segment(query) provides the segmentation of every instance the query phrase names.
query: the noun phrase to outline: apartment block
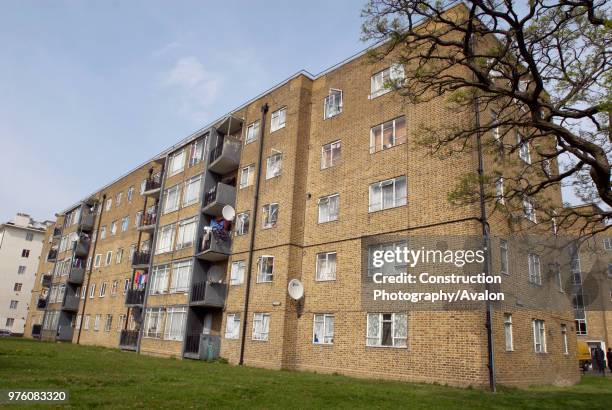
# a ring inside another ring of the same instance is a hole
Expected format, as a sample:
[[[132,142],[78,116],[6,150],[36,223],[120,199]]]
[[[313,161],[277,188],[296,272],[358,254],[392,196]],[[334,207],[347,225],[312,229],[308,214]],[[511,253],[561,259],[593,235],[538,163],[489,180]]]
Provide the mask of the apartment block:
[[[53,229],[47,231],[32,300],[25,336],[118,348],[145,354],[207,360],[222,357],[231,363],[268,368],[340,373],[355,376],[481,386],[489,384],[489,364],[492,360],[499,384],[575,383],[579,379],[574,313],[569,299],[558,296],[554,308],[530,307],[517,299],[493,309],[491,324],[493,356],[489,358],[485,303],[471,309],[418,310],[368,309],[361,296],[372,250],[393,248],[412,237],[441,238],[482,237],[479,206],[451,204],[446,198],[461,174],[477,170],[477,151],[441,160],[431,156],[428,147],[413,143],[420,124],[443,125],[474,120],[474,113],[450,110],[442,97],[419,105],[408,104],[387,85],[404,77],[404,68],[390,61],[370,62],[364,52],[316,76],[302,71],[206,126],[60,214]],[[511,233],[508,222],[489,209],[494,272],[507,277],[504,292],[524,291],[537,301],[549,296],[536,280],[544,263],[530,251],[522,253],[503,242]],[[537,208],[526,206],[517,223],[537,227]],[[297,278],[303,285],[304,297],[297,301],[288,295],[289,283]],[[487,153],[486,167],[512,168]],[[550,200],[562,206],[560,189]],[[540,228],[549,235],[550,226]]]
[[[30,300],[30,296],[36,276],[43,244],[44,234],[48,224],[53,224],[49,221],[39,222],[32,219],[28,214],[18,213],[13,220],[0,225],[0,329],[15,335],[23,335]]]

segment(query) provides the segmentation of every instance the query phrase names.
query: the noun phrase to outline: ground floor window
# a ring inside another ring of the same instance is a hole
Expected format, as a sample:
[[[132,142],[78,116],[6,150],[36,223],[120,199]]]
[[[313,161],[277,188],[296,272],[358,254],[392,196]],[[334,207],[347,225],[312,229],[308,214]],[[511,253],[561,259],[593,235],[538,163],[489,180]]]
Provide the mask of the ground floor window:
[[[381,347],[385,346],[390,347],[407,347],[407,317],[406,313],[368,313],[367,318],[367,346]]]
[[[228,339],[239,339],[240,323],[240,314],[227,314],[225,338]]]
[[[533,327],[534,343],[534,351],[537,353],[546,353],[546,342],[545,325],[543,320],[534,319],[532,322]]]
[[[332,344],[334,335],[334,315],[328,314],[314,314],[313,333],[313,344]]]
[[[270,314],[266,313],[254,313],[252,340],[267,341],[269,333],[269,328]]]

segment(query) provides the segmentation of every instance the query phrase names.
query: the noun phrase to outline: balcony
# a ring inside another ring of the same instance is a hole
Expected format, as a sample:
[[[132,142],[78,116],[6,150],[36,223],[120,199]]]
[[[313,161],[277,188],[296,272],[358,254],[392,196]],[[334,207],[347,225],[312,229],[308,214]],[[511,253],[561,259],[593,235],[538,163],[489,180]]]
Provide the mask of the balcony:
[[[125,300],[125,305],[129,307],[133,307],[142,306],[144,303],[145,294],[145,290],[129,289],[127,292]]]
[[[119,349],[136,351],[137,349],[138,338],[139,330],[127,330],[123,329],[125,330],[121,330],[119,346],[121,348]]]
[[[160,176],[154,176],[152,177],[151,177],[146,180],[144,189],[143,194],[144,196],[157,197],[159,196],[161,188],[161,180]]]
[[[33,324],[32,326],[32,330],[31,334],[33,338],[37,338],[40,339],[41,337],[42,329],[42,325],[40,324]]]
[[[73,312],[77,312],[79,308],[79,299],[78,295],[66,295],[62,304],[62,309],[65,310]]]
[[[140,231],[154,231],[157,220],[157,212],[148,212],[144,214],[143,214],[141,218],[140,222],[137,228]]]
[[[240,157],[241,143],[239,139],[229,136],[223,137],[223,142],[213,149],[210,154],[209,163],[209,170],[218,174],[225,174],[237,169],[238,169],[240,162]]]
[[[53,231],[53,238],[57,238],[61,237],[62,229],[58,227],[55,227]]]
[[[78,285],[82,285],[84,278],[85,268],[83,267],[77,267],[73,266],[70,271],[68,275],[67,282]]]
[[[74,328],[70,325],[60,325],[57,332],[56,340],[61,341],[66,341],[70,342],[72,341],[73,333]]]
[[[198,306],[217,307],[221,308],[224,306],[227,286],[221,283],[212,283],[204,281],[192,285],[190,304]]]
[[[88,240],[81,240],[76,243],[74,250],[74,254],[79,257],[85,258],[88,256],[90,245],[90,241]]]
[[[58,250],[56,249],[50,249],[48,254],[47,256],[47,260],[50,261],[56,261],[58,253]]]
[[[46,274],[42,276],[42,284],[41,282],[42,287],[49,288],[51,287],[53,276],[50,274]]]
[[[147,251],[138,251],[140,252],[135,252],[133,257],[132,260],[132,267],[135,269],[148,269],[149,264],[151,256],[151,253]]]
[[[39,298],[37,302],[37,309],[43,310],[46,309],[47,303],[47,299]]]
[[[211,191],[207,192],[204,198],[202,211],[208,215],[217,216],[222,215],[222,210],[225,205],[234,205],[236,196],[236,187],[219,182]]]
[[[204,235],[201,241],[201,244],[199,248],[199,253],[195,256],[200,259],[214,262],[228,259],[228,257],[231,251],[231,233],[226,231],[219,231],[217,232],[213,231]]]
[[[220,336],[206,335],[198,333],[199,334],[193,334],[187,335],[185,342],[185,348],[184,357],[186,358],[204,360],[214,360],[219,357],[220,345]]]
[[[90,212],[86,212],[81,215],[81,219],[79,225],[79,226],[82,231],[86,231],[88,232],[92,231],[94,227],[95,216],[96,215]]]

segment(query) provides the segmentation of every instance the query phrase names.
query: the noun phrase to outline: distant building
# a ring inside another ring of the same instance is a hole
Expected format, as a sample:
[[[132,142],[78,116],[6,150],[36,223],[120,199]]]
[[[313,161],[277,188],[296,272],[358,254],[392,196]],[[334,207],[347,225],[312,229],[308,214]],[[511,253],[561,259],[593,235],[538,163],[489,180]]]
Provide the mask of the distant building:
[[[33,220],[28,214],[18,213],[12,221],[0,225],[0,329],[9,331],[13,334],[23,334],[32,289],[35,278],[47,225],[53,223],[48,221],[40,222]]]

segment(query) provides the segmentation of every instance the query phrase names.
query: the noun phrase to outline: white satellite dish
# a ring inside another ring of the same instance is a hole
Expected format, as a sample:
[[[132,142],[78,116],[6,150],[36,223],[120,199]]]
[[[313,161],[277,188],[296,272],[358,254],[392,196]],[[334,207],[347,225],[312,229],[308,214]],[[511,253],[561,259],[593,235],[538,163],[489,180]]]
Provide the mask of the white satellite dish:
[[[297,300],[301,299],[304,295],[304,288],[301,282],[297,279],[293,279],[289,282],[288,287],[288,293],[291,298],[295,300]]]
[[[76,232],[72,232],[69,237],[70,241],[73,242],[77,242],[79,239],[79,234]]]
[[[234,208],[230,205],[225,205],[222,210],[222,215],[225,220],[229,221],[233,221],[235,217],[236,213]]]

